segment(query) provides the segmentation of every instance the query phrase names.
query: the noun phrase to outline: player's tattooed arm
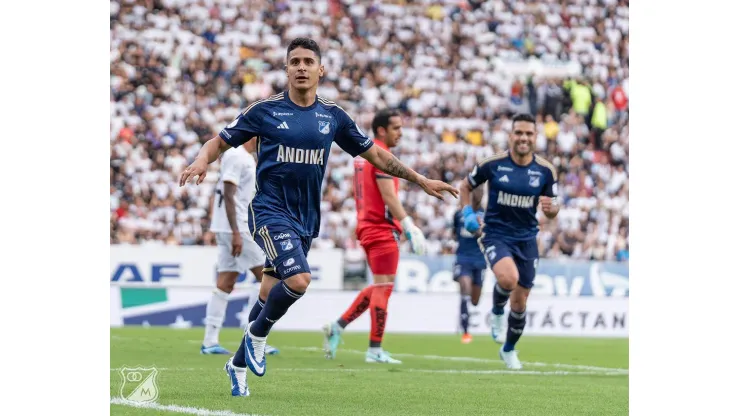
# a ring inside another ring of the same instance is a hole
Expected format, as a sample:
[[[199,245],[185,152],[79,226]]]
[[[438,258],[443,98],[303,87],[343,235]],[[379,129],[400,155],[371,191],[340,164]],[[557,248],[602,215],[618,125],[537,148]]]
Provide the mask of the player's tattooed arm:
[[[378,146],[372,146],[370,149],[361,155],[364,158],[377,168],[390,175],[418,184],[424,177],[405,165],[392,154]]]
[[[419,182],[419,174],[414,171],[410,168],[406,167],[400,160],[391,155],[391,158],[387,161],[383,170],[387,173],[394,176],[410,181],[417,183]]]
[[[457,197],[459,191],[454,187],[444,182],[436,180],[431,180],[419,174],[404,164],[389,152],[377,146],[373,146],[368,150],[360,155],[367,160],[377,168],[393,176],[398,177],[417,184],[428,194],[444,201],[444,198],[441,192],[445,191]]]

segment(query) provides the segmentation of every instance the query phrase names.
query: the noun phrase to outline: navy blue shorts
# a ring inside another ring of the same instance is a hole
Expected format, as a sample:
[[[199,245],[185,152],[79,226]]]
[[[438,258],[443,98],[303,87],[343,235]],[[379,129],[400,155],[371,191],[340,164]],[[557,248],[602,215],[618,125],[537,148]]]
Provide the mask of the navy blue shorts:
[[[307,262],[307,256],[311,246],[312,238],[300,236],[292,230],[283,228],[274,229],[263,226],[256,230],[253,235],[255,241],[265,253],[266,259],[263,272],[281,280],[286,279],[294,275],[302,273],[310,273],[310,267]]]
[[[472,284],[478,286],[482,286],[485,269],[485,267],[477,267],[480,266],[469,262],[456,262],[453,271],[453,280],[457,282],[461,276],[466,276],[472,278]]]
[[[495,264],[504,257],[510,257],[513,259],[518,271],[519,277],[518,284],[523,287],[528,289],[533,287],[539,255],[536,238],[524,241],[516,241],[508,242],[497,237],[484,234],[480,240],[484,248],[484,256],[491,270]]]

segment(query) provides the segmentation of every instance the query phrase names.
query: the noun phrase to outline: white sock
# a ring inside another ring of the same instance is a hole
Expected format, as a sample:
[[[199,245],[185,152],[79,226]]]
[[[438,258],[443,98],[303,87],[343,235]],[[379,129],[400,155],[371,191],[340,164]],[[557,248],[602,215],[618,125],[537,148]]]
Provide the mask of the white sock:
[[[245,366],[244,368],[238,367],[233,364],[233,359],[232,361],[232,366],[234,370],[237,380],[240,385],[247,385],[247,369]]]
[[[228,298],[229,294],[217,288],[214,288],[212,295],[207,305],[205,322],[205,333],[203,345],[207,347],[213,346],[219,344],[219,333],[223,323],[228,302]]]

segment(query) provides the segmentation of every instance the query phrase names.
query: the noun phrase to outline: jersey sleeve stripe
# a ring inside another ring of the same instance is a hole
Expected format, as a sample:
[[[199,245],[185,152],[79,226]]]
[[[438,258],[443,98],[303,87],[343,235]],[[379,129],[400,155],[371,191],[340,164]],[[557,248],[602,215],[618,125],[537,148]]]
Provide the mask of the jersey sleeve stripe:
[[[478,165],[478,166],[482,166],[488,163],[493,161],[502,159],[508,156],[508,151],[504,151],[493,155],[487,158],[482,160]]]
[[[542,166],[548,168],[552,173],[553,177],[557,182],[557,171],[555,167],[548,161],[542,157],[537,155],[535,155],[535,162]]]
[[[278,101],[283,99],[284,97],[284,92],[281,92],[281,93],[271,96],[265,99],[258,100],[249,105],[241,114],[245,115],[253,108],[257,105],[263,103],[273,101]]]
[[[344,112],[350,120],[354,121],[350,114],[335,102],[325,99],[319,96],[317,98],[320,103],[329,106],[333,106],[338,108]]]
[[[393,179],[393,176],[384,174],[376,173],[375,176],[376,178],[383,179]]]

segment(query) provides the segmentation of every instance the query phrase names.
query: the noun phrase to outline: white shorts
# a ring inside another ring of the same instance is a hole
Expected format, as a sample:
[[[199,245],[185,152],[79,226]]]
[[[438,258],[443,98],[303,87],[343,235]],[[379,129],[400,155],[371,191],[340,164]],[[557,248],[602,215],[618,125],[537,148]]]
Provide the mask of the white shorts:
[[[241,273],[258,266],[264,266],[265,260],[265,254],[249,233],[241,232],[243,243],[241,254],[237,257],[232,256],[232,233],[226,232],[216,232],[216,239],[219,250],[217,272],[223,272],[232,271]]]

